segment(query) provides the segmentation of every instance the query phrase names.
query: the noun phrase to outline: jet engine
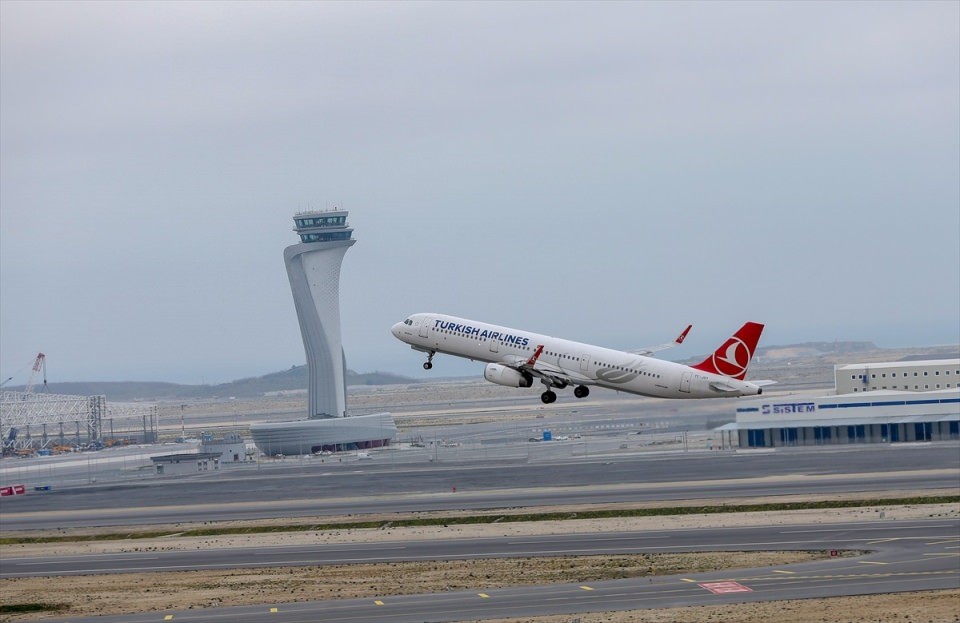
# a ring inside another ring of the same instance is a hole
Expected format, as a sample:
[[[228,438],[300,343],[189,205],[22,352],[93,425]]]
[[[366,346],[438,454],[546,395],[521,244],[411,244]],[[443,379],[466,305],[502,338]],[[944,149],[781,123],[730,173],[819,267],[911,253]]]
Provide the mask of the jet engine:
[[[533,380],[532,376],[528,373],[520,372],[516,370],[500,364],[491,363],[486,365],[484,372],[484,377],[487,381],[504,386],[522,388],[528,388],[532,386]]]

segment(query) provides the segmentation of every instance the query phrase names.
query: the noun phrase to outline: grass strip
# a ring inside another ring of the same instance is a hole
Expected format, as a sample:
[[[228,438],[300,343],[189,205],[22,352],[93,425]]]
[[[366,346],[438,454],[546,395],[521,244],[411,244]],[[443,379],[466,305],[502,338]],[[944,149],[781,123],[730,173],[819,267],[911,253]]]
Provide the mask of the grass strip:
[[[190,537],[244,535],[274,533],[439,526],[524,522],[557,521],[579,519],[594,519],[684,515],[855,508],[883,506],[922,505],[960,503],[960,495],[867,499],[862,500],[808,501],[756,504],[716,505],[590,510],[574,512],[563,512],[473,515],[364,521],[236,527],[214,527],[172,531],[146,531],[142,532],[34,537],[0,537],[0,545],[127,540],[169,537]]]

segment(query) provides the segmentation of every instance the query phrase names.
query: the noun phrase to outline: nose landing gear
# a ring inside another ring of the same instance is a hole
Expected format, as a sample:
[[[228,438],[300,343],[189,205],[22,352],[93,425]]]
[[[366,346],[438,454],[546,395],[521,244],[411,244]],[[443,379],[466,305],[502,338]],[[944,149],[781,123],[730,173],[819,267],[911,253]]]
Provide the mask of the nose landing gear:
[[[429,352],[428,355],[427,361],[423,363],[423,367],[425,370],[429,370],[433,368],[432,360],[435,354],[435,352]]]

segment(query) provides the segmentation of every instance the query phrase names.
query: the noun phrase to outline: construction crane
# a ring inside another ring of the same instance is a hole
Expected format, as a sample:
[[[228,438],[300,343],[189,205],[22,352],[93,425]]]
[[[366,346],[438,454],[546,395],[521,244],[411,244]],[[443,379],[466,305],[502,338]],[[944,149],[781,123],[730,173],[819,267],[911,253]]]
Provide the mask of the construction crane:
[[[45,364],[45,353],[39,352],[33,365],[31,374],[25,388],[24,393],[32,393],[35,382],[36,373],[42,370],[43,372],[43,390],[45,390],[47,386],[47,380]]]

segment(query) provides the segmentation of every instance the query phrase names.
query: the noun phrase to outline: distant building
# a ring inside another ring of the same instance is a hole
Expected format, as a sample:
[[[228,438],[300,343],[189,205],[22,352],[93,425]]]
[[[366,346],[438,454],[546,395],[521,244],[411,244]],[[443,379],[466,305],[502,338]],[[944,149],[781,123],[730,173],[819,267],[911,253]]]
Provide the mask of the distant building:
[[[931,391],[960,387],[960,359],[942,359],[937,360],[848,364],[835,366],[835,379],[837,394],[854,393],[882,390]]]
[[[246,449],[246,444],[243,438],[239,433],[227,433],[223,438],[215,438],[207,434],[202,435],[201,440],[200,451],[204,453],[216,453],[221,455],[221,462],[226,463],[233,463],[244,462],[248,460]]]
[[[200,452],[198,453],[184,453],[150,457],[157,475],[183,475],[220,470],[220,453],[208,452]]]
[[[736,410],[736,422],[719,427],[723,447],[756,448],[795,446],[942,441],[960,439],[960,359],[839,365],[834,368],[838,394],[814,397],[799,395],[768,393],[761,398],[740,401]]]

